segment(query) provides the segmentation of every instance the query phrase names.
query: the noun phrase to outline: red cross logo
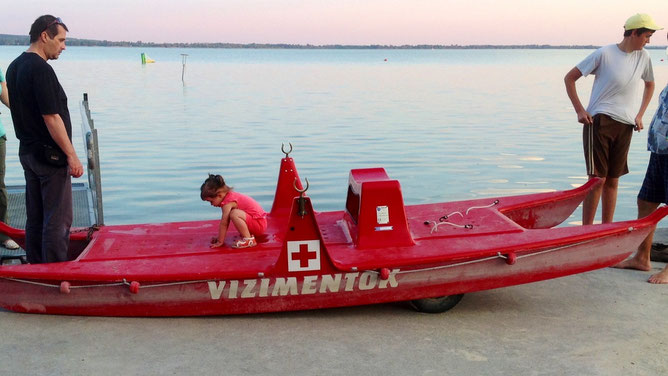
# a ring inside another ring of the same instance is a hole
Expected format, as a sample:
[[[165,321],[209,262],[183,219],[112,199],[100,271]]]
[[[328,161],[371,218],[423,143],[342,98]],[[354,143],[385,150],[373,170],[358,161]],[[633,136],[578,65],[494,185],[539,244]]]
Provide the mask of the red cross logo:
[[[315,259],[317,256],[317,252],[308,250],[308,244],[299,244],[299,253],[292,253],[292,259],[294,260],[298,259],[300,262],[300,267],[303,268],[308,267],[309,261],[311,259]]]
[[[320,244],[319,240],[307,240],[305,241],[289,241],[287,245],[288,251],[288,271],[292,272],[299,271],[320,270]]]

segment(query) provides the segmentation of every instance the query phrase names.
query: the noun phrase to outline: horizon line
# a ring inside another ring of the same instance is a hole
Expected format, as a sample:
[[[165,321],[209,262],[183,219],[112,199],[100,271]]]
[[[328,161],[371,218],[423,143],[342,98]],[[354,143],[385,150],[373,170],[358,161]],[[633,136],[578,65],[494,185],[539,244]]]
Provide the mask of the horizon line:
[[[290,43],[260,43],[256,42],[248,43],[224,42],[145,42],[140,40],[136,41],[115,41],[79,38],[68,38],[68,45],[73,46],[133,47],[160,47],[171,48],[175,47],[208,48],[265,48],[324,49],[339,48],[362,49],[366,48],[381,49],[474,49],[490,48],[545,49],[551,48],[560,49],[588,49],[602,47],[599,45],[588,44],[558,45],[533,43],[529,44],[434,44],[427,43],[411,44],[344,44],[338,43],[332,44]],[[29,35],[0,34],[0,45],[29,45]],[[668,45],[644,46],[645,49],[659,49],[668,48]]]

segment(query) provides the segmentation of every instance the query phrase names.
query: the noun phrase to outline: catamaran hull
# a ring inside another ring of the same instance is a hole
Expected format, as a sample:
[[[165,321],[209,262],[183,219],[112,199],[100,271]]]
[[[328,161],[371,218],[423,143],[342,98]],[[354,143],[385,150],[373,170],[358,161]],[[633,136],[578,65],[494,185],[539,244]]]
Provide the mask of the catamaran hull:
[[[55,314],[114,316],[185,316],[242,314],[328,308],[405,301],[412,301],[417,308],[431,306],[424,311],[436,312],[452,308],[460,294],[550,279],[614,265],[629,256],[668,212],[668,207],[661,207],[647,217],[631,221],[583,226],[555,227],[567,219],[588,193],[602,182],[595,178],[575,189],[526,195],[405,206],[399,182],[390,178],[383,168],[352,169],[349,176],[345,210],[316,213],[299,180],[294,160],[283,153],[273,207],[267,218],[268,228],[255,247],[247,249],[210,248],[209,239],[218,229],[218,221],[204,221],[102,226],[71,234],[71,261],[46,264],[0,266],[0,307],[19,312]],[[25,245],[25,232],[0,223],[0,232]],[[231,228],[226,239],[228,245],[240,236]]]
[[[189,316],[243,314],[328,308],[402,301],[445,296],[534,282],[588,271],[613,265],[625,259],[651,231],[651,226],[622,233],[585,240],[572,244],[560,244],[553,247],[502,255],[437,264],[357,271],[342,271],[337,273],[272,276],[224,280],[214,279],[183,281],[121,281],[27,280],[15,278],[0,279],[1,307],[12,311],[30,313],[105,316]]]

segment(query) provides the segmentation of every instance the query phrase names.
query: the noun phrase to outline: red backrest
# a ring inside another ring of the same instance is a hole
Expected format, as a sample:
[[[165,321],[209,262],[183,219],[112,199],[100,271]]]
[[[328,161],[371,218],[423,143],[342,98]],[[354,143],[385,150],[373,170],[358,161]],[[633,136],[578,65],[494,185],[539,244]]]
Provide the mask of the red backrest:
[[[414,242],[409,230],[399,181],[390,179],[386,172],[383,168],[370,168],[368,169],[354,169],[350,171],[348,193],[346,204],[346,210],[349,215],[347,222],[354,242],[358,248],[370,248],[412,245]]]

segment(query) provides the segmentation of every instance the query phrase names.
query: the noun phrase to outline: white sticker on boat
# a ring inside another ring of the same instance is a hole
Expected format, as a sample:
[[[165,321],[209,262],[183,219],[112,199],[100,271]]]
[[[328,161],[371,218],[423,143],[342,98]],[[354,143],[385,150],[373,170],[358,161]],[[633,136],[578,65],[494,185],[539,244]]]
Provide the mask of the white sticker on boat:
[[[389,211],[388,206],[378,206],[376,207],[377,219],[377,224],[385,224],[389,223]]]
[[[320,240],[308,240],[304,241],[287,241],[288,261],[288,271],[291,272],[310,271],[319,270],[321,265],[320,260]]]

